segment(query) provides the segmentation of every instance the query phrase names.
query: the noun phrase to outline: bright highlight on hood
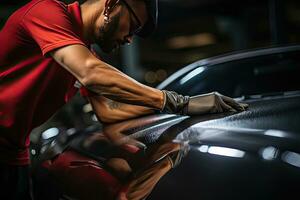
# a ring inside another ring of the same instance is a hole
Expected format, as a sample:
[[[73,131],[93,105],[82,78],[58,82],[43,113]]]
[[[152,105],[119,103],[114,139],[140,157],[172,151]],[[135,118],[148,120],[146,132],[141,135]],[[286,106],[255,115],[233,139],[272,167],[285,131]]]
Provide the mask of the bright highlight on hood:
[[[282,158],[283,161],[291,165],[296,167],[300,167],[300,154],[298,153],[287,151],[283,153]]]
[[[211,154],[224,156],[231,157],[241,158],[244,157],[245,153],[246,152],[236,149],[224,147],[212,146],[209,147],[208,145],[201,145],[198,149],[200,152],[205,153],[209,153]]]

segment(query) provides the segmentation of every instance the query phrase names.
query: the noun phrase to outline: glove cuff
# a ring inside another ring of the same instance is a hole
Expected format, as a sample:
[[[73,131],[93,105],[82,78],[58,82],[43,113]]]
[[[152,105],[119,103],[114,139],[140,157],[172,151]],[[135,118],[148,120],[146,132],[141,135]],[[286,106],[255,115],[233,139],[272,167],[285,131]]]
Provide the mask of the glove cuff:
[[[172,91],[163,90],[162,92],[164,93],[164,106],[162,112],[173,114],[177,114],[186,115],[188,110],[189,96],[185,96],[177,94],[176,92]]]

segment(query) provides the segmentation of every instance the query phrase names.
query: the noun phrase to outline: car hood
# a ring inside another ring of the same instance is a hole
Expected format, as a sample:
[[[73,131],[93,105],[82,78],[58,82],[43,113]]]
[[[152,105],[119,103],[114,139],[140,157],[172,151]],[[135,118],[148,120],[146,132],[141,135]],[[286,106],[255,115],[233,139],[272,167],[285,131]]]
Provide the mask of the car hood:
[[[258,95],[245,100],[249,105],[249,109],[243,112],[237,113],[232,113],[214,114],[190,117],[186,116],[168,115],[157,115],[149,116],[109,126],[108,130],[111,132],[115,131],[124,133],[127,137],[134,138],[146,143],[152,143],[159,139],[168,140],[172,140],[175,142],[187,142],[191,145],[204,145],[202,144],[217,145],[242,149],[250,151],[256,151],[265,146],[273,146],[292,149],[300,152],[300,139],[299,135],[300,129],[300,95],[292,93],[288,94],[275,96],[264,96]]]
[[[249,108],[245,111],[237,113],[225,113],[194,116],[184,116],[164,114],[151,115],[114,124],[105,125],[101,128],[88,128],[83,132],[73,136],[76,139],[71,139],[71,146],[77,148],[95,158],[106,156],[111,150],[111,146],[117,146],[136,141],[143,145],[147,146],[156,143],[162,143],[171,142],[188,144],[191,149],[195,149],[200,153],[211,153],[222,154],[226,151],[252,155],[257,158],[264,158],[272,160],[279,156],[278,152],[300,152],[300,96],[299,92],[291,92],[274,95],[259,95],[248,97],[244,97],[243,102],[249,103]],[[49,149],[50,153],[57,146],[63,146],[65,147],[69,145],[61,145],[65,140],[62,133],[54,142],[58,145],[52,145]],[[96,134],[105,136],[110,144],[108,149],[99,143],[99,138]],[[209,149],[216,149],[221,152],[216,152]],[[300,166],[300,153],[299,156],[299,163],[295,163]],[[228,157],[235,157],[234,153]]]
[[[122,122],[117,124],[105,125],[100,129],[92,128],[76,136],[71,142],[71,146],[83,154],[100,161],[110,155],[116,145],[130,144],[134,141],[140,141],[134,144],[144,149],[156,143],[170,142],[188,144],[190,150],[179,166],[163,177],[147,199],[205,199],[275,199],[279,197],[286,197],[286,193],[290,193],[291,189],[299,184],[300,176],[300,139],[299,135],[300,127],[300,94],[295,92],[272,95],[260,95],[242,98],[250,105],[247,111],[236,113],[229,113],[213,114],[189,117],[185,116],[161,114],[147,116]],[[107,139],[103,140],[103,134],[110,140],[107,144]],[[55,151],[55,144],[50,150]]]

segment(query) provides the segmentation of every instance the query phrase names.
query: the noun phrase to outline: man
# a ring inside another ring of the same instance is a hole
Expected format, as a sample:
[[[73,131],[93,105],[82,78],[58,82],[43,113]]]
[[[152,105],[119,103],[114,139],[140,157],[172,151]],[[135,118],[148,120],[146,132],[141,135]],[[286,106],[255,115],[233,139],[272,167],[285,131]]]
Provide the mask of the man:
[[[0,33],[0,163],[0,182],[4,187],[2,195],[9,194],[9,199],[24,199],[29,198],[28,191],[29,137],[31,130],[45,121],[74,95],[77,90],[74,86],[75,80],[81,86],[87,95],[99,119],[104,122],[112,122],[158,111],[188,115],[228,111],[243,111],[245,106],[236,102],[230,98],[215,93],[188,98],[169,91],[162,91],[141,84],[96,57],[88,48],[90,44],[97,43],[105,52],[109,52],[123,44],[131,42],[134,34],[144,37],[151,33],[155,26],[157,14],[157,2],[153,0],[88,0],[81,5],[75,3],[67,5],[55,0],[33,0],[15,12],[8,20]]]

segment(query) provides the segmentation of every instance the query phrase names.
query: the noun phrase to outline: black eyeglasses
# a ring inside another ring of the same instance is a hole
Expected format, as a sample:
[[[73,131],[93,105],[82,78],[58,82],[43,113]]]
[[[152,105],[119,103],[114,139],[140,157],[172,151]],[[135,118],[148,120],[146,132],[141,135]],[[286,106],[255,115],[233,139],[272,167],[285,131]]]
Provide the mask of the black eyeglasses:
[[[136,14],[131,7],[126,1],[127,0],[119,0],[123,2],[129,11],[134,16],[135,20],[137,23],[133,25],[134,24],[130,23],[130,28],[129,35],[133,35],[139,32],[142,28],[142,24],[140,20],[139,19]]]

